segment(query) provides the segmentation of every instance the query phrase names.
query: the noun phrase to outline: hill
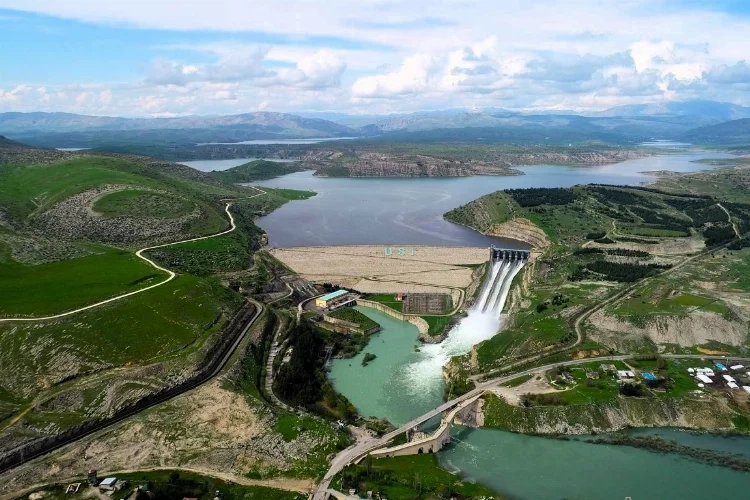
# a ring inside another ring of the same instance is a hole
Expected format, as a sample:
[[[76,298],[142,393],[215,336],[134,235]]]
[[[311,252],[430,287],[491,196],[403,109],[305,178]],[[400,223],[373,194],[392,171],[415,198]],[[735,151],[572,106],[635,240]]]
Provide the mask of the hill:
[[[610,117],[683,116],[691,116],[697,119],[711,119],[717,121],[726,121],[746,118],[750,118],[750,107],[739,106],[731,103],[713,101],[693,100],[695,101],[669,102],[628,105],[614,107],[597,113],[592,113],[592,116]]]
[[[89,419],[105,417],[142,398],[188,379],[213,355],[240,307],[247,301],[237,293],[237,279],[255,280],[253,268],[262,233],[253,222],[258,216],[269,212],[301,193],[278,190],[260,191],[230,184],[188,167],[143,157],[43,151],[3,140],[0,144],[0,158],[21,159],[10,154],[15,151],[46,161],[29,163],[7,162],[0,170],[0,275],[9,279],[0,279],[0,449],[5,451],[30,440],[63,433]],[[236,228],[228,234],[147,251],[148,258],[178,273],[173,277],[138,257],[137,248],[217,234],[230,229],[224,199],[234,199],[231,210]],[[120,299],[70,315],[62,314],[115,297]],[[228,289],[214,276],[221,272]],[[40,321],[33,318],[61,315]],[[45,154],[59,155],[57,161]]]
[[[211,176],[224,182],[234,184],[243,183],[247,183],[259,180],[264,180],[300,171],[301,169],[294,163],[285,163],[262,160],[257,160],[222,171],[215,171],[210,173]]]
[[[698,144],[723,145],[732,146],[747,146],[750,142],[750,118],[743,118],[745,119],[734,120],[710,126],[697,128],[688,132],[680,137],[681,140]]]
[[[66,113],[11,113],[0,113],[0,134],[38,146],[53,147],[94,147],[101,144],[131,142],[163,143],[236,142],[254,139],[333,137],[356,136],[357,132],[353,129],[330,121],[314,118],[308,118],[282,113],[260,112],[221,116],[192,116],[169,118],[130,118],[91,116]]]

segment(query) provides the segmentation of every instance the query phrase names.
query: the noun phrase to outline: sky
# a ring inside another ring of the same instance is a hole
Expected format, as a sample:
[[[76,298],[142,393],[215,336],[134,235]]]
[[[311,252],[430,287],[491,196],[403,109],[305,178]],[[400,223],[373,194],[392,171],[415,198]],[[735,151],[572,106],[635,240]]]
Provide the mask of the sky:
[[[55,111],[116,116],[161,116],[229,114],[259,111],[383,114],[454,108],[480,109],[490,107],[523,110],[600,110],[620,105],[701,99],[750,104],[750,0],[417,0],[111,0],[0,0],[0,111]]]

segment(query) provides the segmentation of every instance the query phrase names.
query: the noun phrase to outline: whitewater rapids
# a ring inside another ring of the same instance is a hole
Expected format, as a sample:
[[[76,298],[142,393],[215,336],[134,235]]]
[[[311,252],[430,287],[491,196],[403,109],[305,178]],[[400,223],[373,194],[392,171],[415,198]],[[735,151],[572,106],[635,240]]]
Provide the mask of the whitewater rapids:
[[[419,358],[405,367],[405,371],[410,387],[415,395],[434,391],[435,384],[442,384],[442,369],[451,357],[468,353],[474,345],[495,335],[501,329],[504,319],[502,314],[513,280],[526,262],[521,260],[511,261],[504,260],[493,263],[477,301],[467,314],[449,333],[446,339],[441,344],[426,344],[420,347],[421,352]]]

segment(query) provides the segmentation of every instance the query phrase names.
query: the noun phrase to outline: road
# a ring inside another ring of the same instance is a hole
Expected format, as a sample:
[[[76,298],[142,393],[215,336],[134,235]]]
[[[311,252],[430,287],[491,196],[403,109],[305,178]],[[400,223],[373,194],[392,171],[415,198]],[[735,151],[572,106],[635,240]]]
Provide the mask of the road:
[[[727,214],[728,220],[732,226],[737,237],[737,238],[741,238],[741,235],[739,230],[735,222],[732,220],[730,212],[720,203],[717,203],[717,206],[720,208]]]
[[[218,237],[233,232],[236,228],[236,224],[230,210],[233,201],[250,199],[267,194],[266,192],[256,187],[252,187],[260,193],[248,197],[233,199],[222,199],[221,201],[226,203],[225,211],[228,216],[230,224],[230,228],[224,231],[207,236],[199,237],[143,248],[137,251],[135,255],[146,262],[154,268],[168,274],[167,279],[156,284],[131,292],[123,294],[83,307],[77,309],[54,315],[40,317],[8,318],[0,318],[0,322],[33,322],[49,320],[61,318],[108,304],[134,295],[139,294],[163,285],[171,281],[176,277],[176,273],[166,268],[160,266],[154,261],[143,255],[144,252],[151,250]]]
[[[23,460],[12,465],[0,467],[0,473],[4,472],[77,441],[83,438],[112,426],[147,409],[170,400],[202,385],[211,380],[220,374],[246,336],[248,331],[261,315],[264,309],[263,305],[253,300],[250,300],[256,310],[253,316],[243,327],[236,339],[226,349],[223,353],[218,353],[215,365],[208,373],[197,377],[171,393],[160,395],[139,406],[129,408],[108,419],[104,420],[85,430],[71,436],[65,440],[47,447],[35,452],[30,452],[23,455]]]
[[[633,354],[580,359],[548,364],[508,375],[488,380],[478,384],[475,389],[459,397],[449,401],[416,418],[397,429],[384,435],[379,438],[358,443],[342,451],[332,460],[330,469],[319,484],[313,495],[313,500],[326,500],[331,481],[343,468],[369,452],[387,445],[387,443],[398,435],[419,425],[462,402],[475,396],[499,384],[505,383],[522,376],[552,369],[558,366],[570,366],[594,362],[615,361],[621,361],[633,358]],[[691,355],[672,355],[666,354],[661,356],[670,359],[693,359],[720,358],[724,356]],[[729,356],[732,360],[750,362],[750,358],[737,358]]]

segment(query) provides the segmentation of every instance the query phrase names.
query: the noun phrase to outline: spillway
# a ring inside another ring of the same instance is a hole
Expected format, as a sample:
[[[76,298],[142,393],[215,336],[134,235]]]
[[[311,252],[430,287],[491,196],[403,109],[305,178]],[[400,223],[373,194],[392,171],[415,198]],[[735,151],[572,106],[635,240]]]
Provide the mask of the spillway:
[[[418,359],[404,367],[406,378],[405,382],[415,398],[419,398],[421,394],[430,394],[442,384],[442,369],[451,357],[468,353],[474,345],[492,337],[501,329],[503,319],[502,312],[508,297],[513,280],[526,263],[526,257],[519,255],[501,254],[491,260],[489,269],[477,300],[468,313],[450,332],[447,338],[441,344],[428,344],[420,347],[421,351]]]

